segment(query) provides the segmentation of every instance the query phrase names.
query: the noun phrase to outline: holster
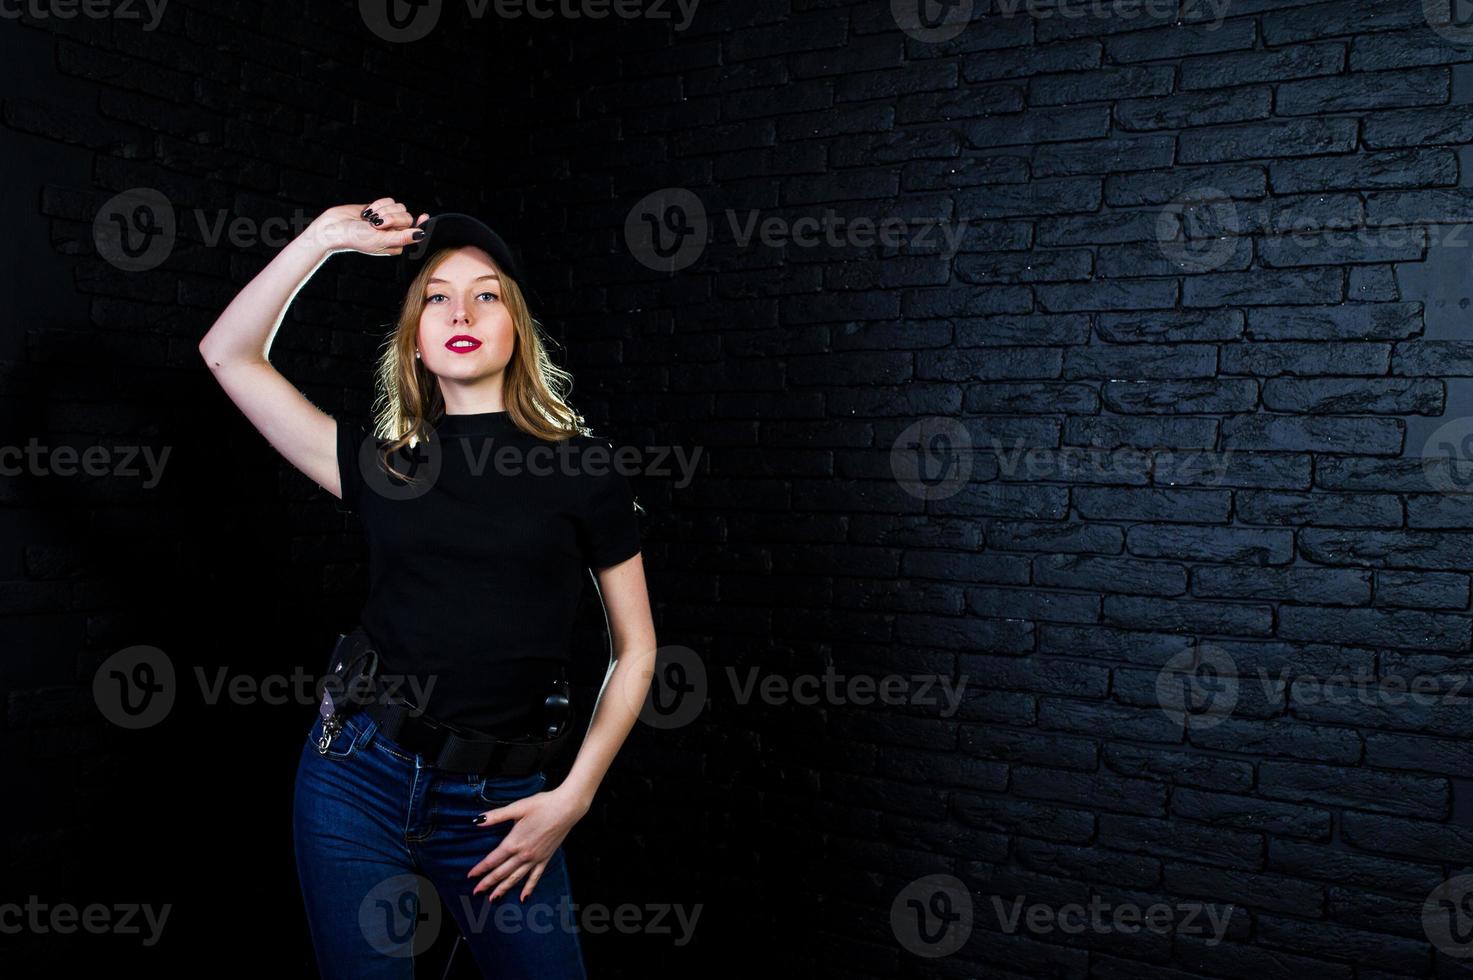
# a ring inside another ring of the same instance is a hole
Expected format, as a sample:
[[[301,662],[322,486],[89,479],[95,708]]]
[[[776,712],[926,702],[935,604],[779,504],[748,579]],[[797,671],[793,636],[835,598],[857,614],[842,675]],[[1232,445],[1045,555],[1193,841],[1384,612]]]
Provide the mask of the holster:
[[[370,702],[377,696],[379,657],[362,626],[347,634],[340,634],[328,663],[328,668],[319,685],[319,712],[324,720],[323,731],[317,746],[319,753],[325,754],[333,739],[341,729],[347,716]]]

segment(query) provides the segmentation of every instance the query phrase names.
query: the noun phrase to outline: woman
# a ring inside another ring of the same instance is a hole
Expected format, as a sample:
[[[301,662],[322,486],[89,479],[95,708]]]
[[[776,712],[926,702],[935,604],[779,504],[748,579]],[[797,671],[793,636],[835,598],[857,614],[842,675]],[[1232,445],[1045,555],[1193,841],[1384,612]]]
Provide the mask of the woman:
[[[326,210],[239,292],[202,341],[199,350],[228,396],[287,460],[361,516],[370,549],[370,591],[359,630],[380,654],[380,675],[401,679],[396,694],[415,705],[420,716],[479,738],[545,739],[542,714],[569,654],[572,614],[589,568],[605,605],[614,655],[592,722],[566,779],[545,790],[545,742],[532,741],[532,766],[455,765],[426,734],[445,730],[404,720],[404,734],[378,701],[348,715],[340,730],[315,723],[300,756],[295,793],[294,838],[300,881],[319,967],[325,978],[405,978],[448,909],[485,976],[555,978],[585,976],[561,842],[582,815],[640,712],[654,668],[655,644],[630,485],[610,463],[607,442],[590,436],[559,394],[570,378],[551,364],[525,301],[515,257],[492,231],[466,215],[413,216],[391,197],[368,204]],[[378,365],[378,439],[361,425],[336,421],[313,405],[267,361],[271,339],[291,298],[329,254],[347,250],[402,259],[414,274],[397,325]]]

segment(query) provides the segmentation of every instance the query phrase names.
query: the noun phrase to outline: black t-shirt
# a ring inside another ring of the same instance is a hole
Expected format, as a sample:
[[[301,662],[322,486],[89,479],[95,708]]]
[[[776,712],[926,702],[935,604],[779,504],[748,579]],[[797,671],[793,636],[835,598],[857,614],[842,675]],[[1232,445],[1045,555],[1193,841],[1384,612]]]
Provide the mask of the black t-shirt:
[[[428,442],[397,452],[394,467],[416,479],[408,483],[384,471],[377,462],[379,441],[363,423],[338,421],[336,441],[344,508],[358,513],[365,531],[369,557],[369,591],[360,621],[380,654],[382,672],[415,678],[427,696],[422,705],[429,715],[472,728],[504,734],[522,732],[536,721],[558,666],[571,659],[571,625],[589,567],[600,569],[633,557],[641,547],[633,493],[608,440],[578,435],[563,443],[546,441],[518,430],[507,411],[442,416]],[[406,683],[400,691],[414,701],[413,689]]]

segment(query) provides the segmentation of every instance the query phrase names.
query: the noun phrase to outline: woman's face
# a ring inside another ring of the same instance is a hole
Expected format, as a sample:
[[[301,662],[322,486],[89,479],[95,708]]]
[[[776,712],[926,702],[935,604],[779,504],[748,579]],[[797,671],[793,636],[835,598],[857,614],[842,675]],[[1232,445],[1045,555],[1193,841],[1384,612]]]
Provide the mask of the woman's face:
[[[514,349],[515,329],[510,313],[501,301],[501,284],[486,252],[473,246],[461,247],[438,267],[425,286],[424,307],[419,323],[418,346],[424,366],[443,380],[468,383],[504,370]]]

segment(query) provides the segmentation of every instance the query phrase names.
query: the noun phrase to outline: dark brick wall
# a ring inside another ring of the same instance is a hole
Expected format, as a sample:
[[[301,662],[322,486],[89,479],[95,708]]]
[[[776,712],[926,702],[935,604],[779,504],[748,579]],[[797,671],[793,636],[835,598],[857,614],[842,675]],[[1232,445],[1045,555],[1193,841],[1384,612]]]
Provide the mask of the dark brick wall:
[[[1473,862],[1469,684],[1473,352],[1466,335],[1473,34],[1437,2],[1071,4],[1064,12],[999,1],[957,32],[909,23],[904,4],[781,1],[701,4],[687,26],[655,13],[596,21],[471,19],[455,4],[424,41],[387,42],[346,5],[172,4],[156,32],[114,20],[6,22],[5,157],[23,162],[2,192],[17,229],[0,247],[15,270],[4,388],[16,434],[173,444],[177,467],[159,489],[6,479],[9,772],[52,787],[9,833],[12,861],[84,899],[86,858],[104,858],[113,882],[169,882],[133,899],[185,902],[171,829],[204,848],[245,838],[260,868],[231,912],[286,905],[285,816],[296,718],[198,709],[147,744],[160,753],[203,731],[190,792],[146,768],[144,751],[97,721],[88,689],[95,664],[122,645],[158,643],[187,663],[309,664],[363,587],[355,527],[269,451],[202,374],[194,343],[271,249],[209,247],[188,231],[158,271],[124,274],[95,256],[91,221],[114,193],[156,186],[176,207],[262,218],[390,192],[423,209],[480,208],[521,241],[588,415],[628,443],[702,449],[698,478],[639,477],[660,640],[696,651],[711,699],[692,724],[637,732],[571,849],[585,900],[705,904],[688,948],[656,935],[588,940],[607,972],[774,970],[838,976],[1395,977],[1462,973],[1461,908]],[[329,411],[366,412],[368,367],[395,293],[369,259],[336,258],[299,297],[275,347],[280,367]],[[749,669],[783,684],[820,676],[906,678],[906,704],[740,694]],[[1060,928],[1057,917],[1091,904],[1137,917],[1158,906],[1161,928]],[[127,835],[97,833],[141,783],[191,832],[149,815],[122,818]],[[848,237],[814,243],[790,235],[827,212]],[[936,676],[963,687],[956,711],[934,702]],[[895,216],[910,223],[878,245],[862,231]],[[185,918],[178,943],[198,942],[206,925]]]

